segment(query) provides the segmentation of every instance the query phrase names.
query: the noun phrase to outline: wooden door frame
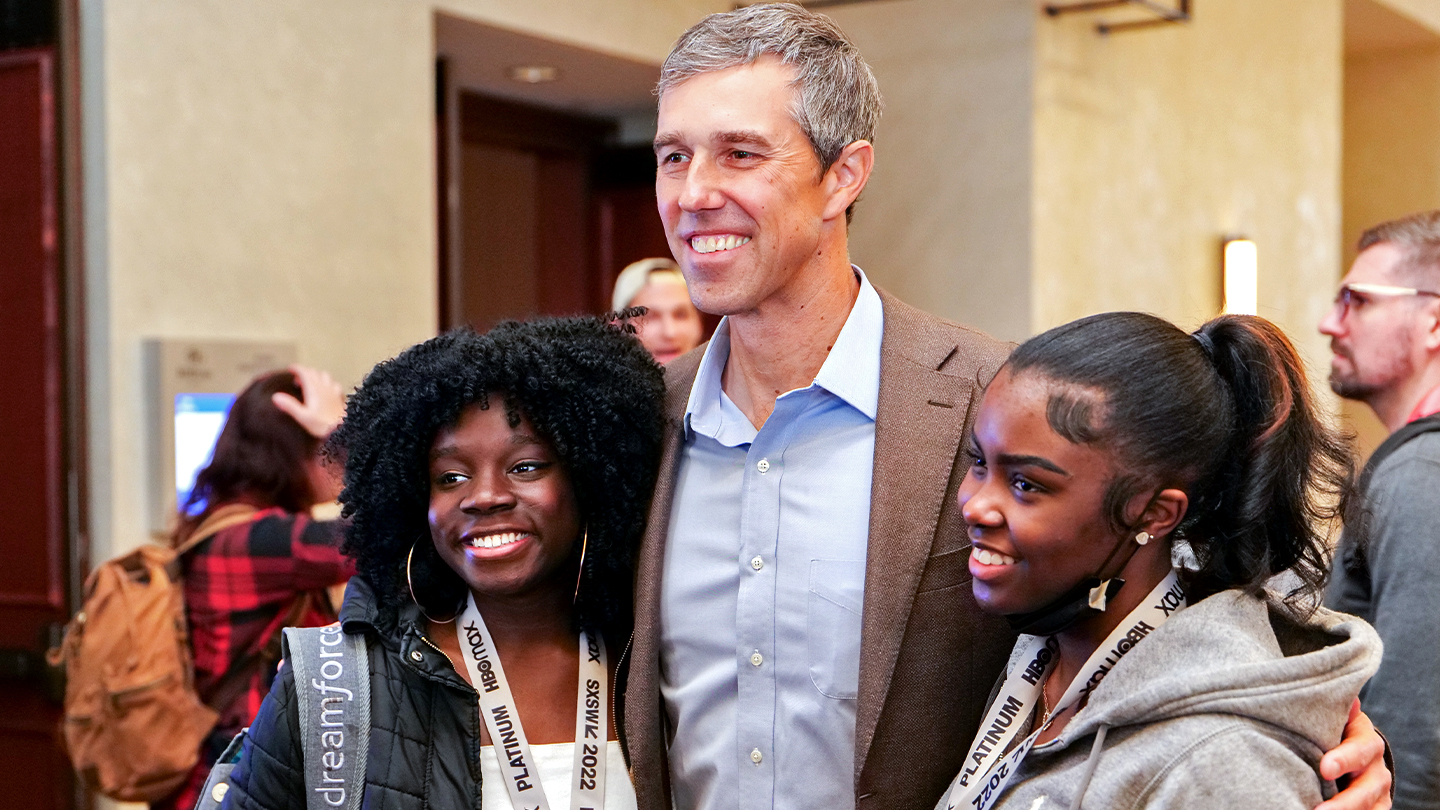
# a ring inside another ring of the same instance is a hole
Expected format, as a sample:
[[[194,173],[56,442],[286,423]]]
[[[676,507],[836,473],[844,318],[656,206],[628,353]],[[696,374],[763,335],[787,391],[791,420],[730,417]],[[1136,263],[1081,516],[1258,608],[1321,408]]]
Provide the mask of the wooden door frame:
[[[64,380],[62,396],[64,419],[62,430],[66,502],[65,533],[69,552],[68,607],[71,614],[79,610],[91,557],[88,406],[87,319],[84,249],[83,162],[80,38],[80,0],[61,0],[59,22],[57,106],[58,144],[61,316]]]
[[[9,731],[23,737],[39,734],[36,717],[48,728],[59,727],[61,675],[44,664],[44,646],[57,644],[64,620],[77,609],[89,560],[85,386],[85,336],[80,164],[78,0],[56,0],[60,24],[55,43],[0,52],[0,66],[33,68],[37,73],[39,98],[40,244],[39,265],[28,264],[29,271],[39,270],[41,378],[43,390],[16,393],[42,399],[41,475],[44,481],[43,556],[48,571],[37,592],[3,596],[6,607],[40,611],[43,637],[12,639],[2,665],[21,718]],[[36,785],[61,807],[88,808],[94,803],[65,764],[58,784]],[[56,735],[53,756],[63,762],[63,750]]]
[[[579,158],[587,163],[602,142],[617,128],[614,121],[558,111],[465,90],[454,85],[446,60],[439,58],[436,69],[436,90],[438,326],[441,331],[463,324],[461,295],[464,252],[461,236],[463,213],[460,209],[461,147],[468,142],[532,151],[554,159]],[[586,279],[585,300],[590,311],[602,312],[608,309],[608,288],[597,267],[588,266],[594,261],[587,255],[587,265],[580,269]],[[589,187],[584,192],[587,213],[578,224],[589,228]],[[544,278],[546,264],[542,259],[538,270]]]

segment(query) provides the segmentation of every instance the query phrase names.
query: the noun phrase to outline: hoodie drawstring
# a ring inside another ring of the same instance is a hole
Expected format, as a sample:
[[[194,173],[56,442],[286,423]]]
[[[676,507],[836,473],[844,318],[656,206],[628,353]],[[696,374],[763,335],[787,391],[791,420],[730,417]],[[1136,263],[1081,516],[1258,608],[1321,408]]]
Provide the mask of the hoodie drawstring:
[[[1100,725],[1095,734],[1095,739],[1090,752],[1083,775],[1069,810],[1080,810],[1082,799],[1094,774],[1098,762],[1098,758],[1108,731],[1108,726]]]

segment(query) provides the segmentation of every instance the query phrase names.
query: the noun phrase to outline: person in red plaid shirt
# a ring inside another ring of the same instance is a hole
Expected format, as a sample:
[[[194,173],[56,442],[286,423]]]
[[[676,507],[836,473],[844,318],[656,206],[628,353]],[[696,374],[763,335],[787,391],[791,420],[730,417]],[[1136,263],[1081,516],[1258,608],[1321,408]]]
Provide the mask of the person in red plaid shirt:
[[[321,458],[320,447],[344,414],[342,389],[326,373],[295,365],[290,370],[261,375],[237,396],[207,467],[199,471],[191,495],[182,508],[172,540],[177,545],[199,530],[212,535],[183,557],[184,591],[198,694],[221,716],[190,776],[178,790],[152,808],[193,808],[210,768],[230,739],[254,719],[276,673],[280,629],[285,626],[324,626],[337,616],[325,590],[354,575],[354,562],[339,551],[343,531],[338,521],[312,519],[311,507],[336,499],[340,485]]]

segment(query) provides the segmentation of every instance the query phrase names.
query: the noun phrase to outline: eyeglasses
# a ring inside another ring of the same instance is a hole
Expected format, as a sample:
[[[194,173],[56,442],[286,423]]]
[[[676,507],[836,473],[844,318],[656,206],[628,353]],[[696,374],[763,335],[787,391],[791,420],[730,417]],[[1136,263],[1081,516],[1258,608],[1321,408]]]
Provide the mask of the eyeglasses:
[[[1368,297],[1406,297],[1425,296],[1440,297],[1440,292],[1388,285],[1364,283],[1350,283],[1341,285],[1333,303],[1341,308],[1341,318],[1345,317],[1352,308],[1356,308],[1368,302]]]

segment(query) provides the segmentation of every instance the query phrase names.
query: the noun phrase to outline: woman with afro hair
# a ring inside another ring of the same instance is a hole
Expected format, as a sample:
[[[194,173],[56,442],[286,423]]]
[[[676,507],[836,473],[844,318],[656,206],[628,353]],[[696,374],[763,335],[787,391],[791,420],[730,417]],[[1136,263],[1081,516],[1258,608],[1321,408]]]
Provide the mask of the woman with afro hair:
[[[371,723],[363,794],[353,806],[515,808],[523,806],[633,808],[636,804],[616,739],[610,695],[631,627],[632,556],[639,540],[659,460],[663,391],[662,372],[627,328],[595,317],[503,323],[484,335],[460,330],[426,341],[375,367],[348,403],[345,420],[330,438],[329,450],[344,461],[343,514],[350,519],[344,549],[358,564],[339,618],[346,636],[364,635],[369,648]],[[247,810],[304,809],[307,796],[294,672],[286,665],[259,713],[231,779],[225,806]]]

